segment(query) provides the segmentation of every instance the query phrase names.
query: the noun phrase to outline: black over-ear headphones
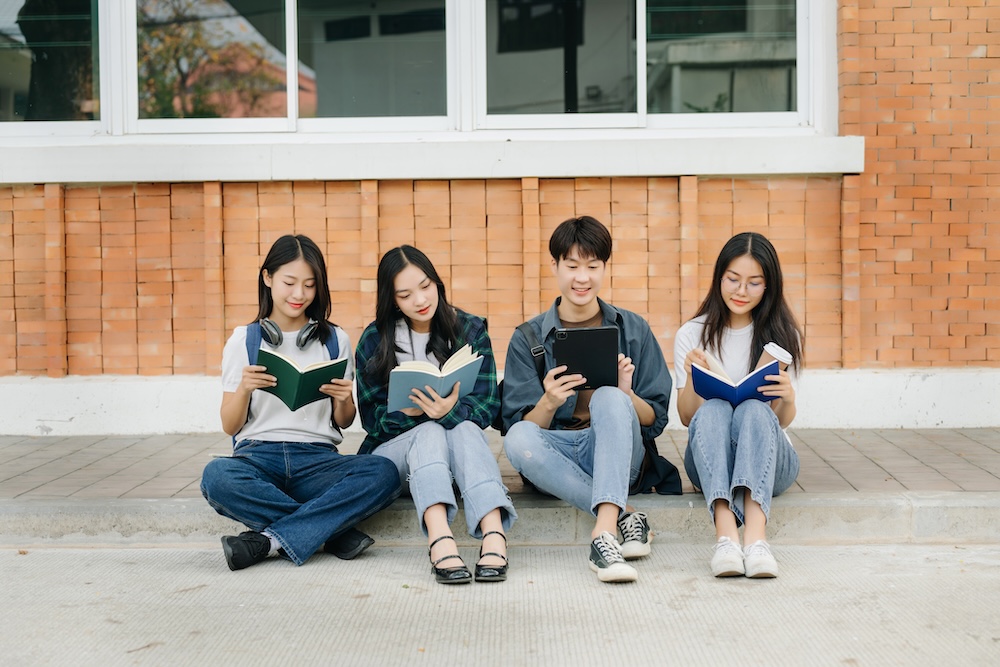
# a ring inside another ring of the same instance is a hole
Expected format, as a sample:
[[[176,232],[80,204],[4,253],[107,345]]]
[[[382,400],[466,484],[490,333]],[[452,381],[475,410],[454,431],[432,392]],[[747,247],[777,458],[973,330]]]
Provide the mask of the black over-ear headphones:
[[[271,346],[276,348],[280,346],[283,341],[283,335],[281,329],[269,319],[265,318],[260,320],[262,338]],[[318,337],[318,323],[314,320],[310,320],[308,324],[303,327],[296,336],[296,344],[298,348],[302,349],[310,342]]]

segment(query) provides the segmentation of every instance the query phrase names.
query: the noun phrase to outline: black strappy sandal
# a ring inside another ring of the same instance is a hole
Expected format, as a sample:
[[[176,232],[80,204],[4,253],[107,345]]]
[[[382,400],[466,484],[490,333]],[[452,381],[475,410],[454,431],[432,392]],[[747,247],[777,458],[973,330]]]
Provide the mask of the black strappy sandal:
[[[482,565],[478,563],[475,567],[475,580],[478,582],[498,582],[507,580],[508,561],[507,557],[501,554],[494,552],[483,553],[481,547],[479,559],[481,560],[484,556],[492,556],[503,559],[504,565]],[[483,535],[483,539],[492,534],[500,535],[504,540],[506,546],[507,543],[506,536],[502,533],[498,531],[489,531]]]
[[[458,554],[444,556],[436,561],[432,561],[432,572],[435,576],[437,582],[443,584],[456,584],[469,583],[472,579],[472,575]],[[449,559],[457,559],[462,561],[462,565],[453,567],[443,568],[437,567],[440,563]],[[431,544],[428,550],[428,555],[430,560],[431,551],[434,545],[443,540],[448,539],[454,541],[454,537],[450,535],[444,535],[434,540]]]

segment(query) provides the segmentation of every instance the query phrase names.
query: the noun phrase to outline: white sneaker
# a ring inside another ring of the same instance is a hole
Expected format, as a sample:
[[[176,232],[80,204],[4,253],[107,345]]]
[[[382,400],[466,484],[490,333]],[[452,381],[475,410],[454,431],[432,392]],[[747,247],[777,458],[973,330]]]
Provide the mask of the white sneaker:
[[[605,531],[591,542],[590,568],[597,573],[599,580],[603,582],[631,582],[637,580],[637,571],[625,562],[619,545],[615,538],[609,532]]]
[[[762,540],[758,540],[744,549],[744,560],[745,576],[749,578],[772,578],[777,576],[778,572],[778,566],[767,542]]]
[[[712,572],[715,577],[724,577],[741,576],[745,574],[744,559],[744,553],[741,549],[739,544],[734,542],[725,536],[721,536],[715,545],[711,565]]]
[[[652,533],[649,527],[646,513],[636,511],[623,514],[618,520],[617,525],[622,535],[621,552],[623,557],[627,560],[648,556],[651,552],[651,545]]]

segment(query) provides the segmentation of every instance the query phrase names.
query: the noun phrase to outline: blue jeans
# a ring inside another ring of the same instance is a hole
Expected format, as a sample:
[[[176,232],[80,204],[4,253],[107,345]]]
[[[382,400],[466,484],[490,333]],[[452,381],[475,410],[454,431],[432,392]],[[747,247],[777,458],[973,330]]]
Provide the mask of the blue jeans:
[[[744,522],[744,492],[734,493],[738,487],[746,488],[768,518],[771,499],[788,489],[794,483],[799,471],[799,459],[768,403],[756,400],[746,400],[734,409],[726,400],[712,399],[704,403],[696,412],[689,425],[688,446],[685,453],[685,469],[694,486],[702,490],[714,521],[714,502],[719,499],[727,500],[739,523]]]
[[[625,510],[630,486],[638,477],[645,452],[638,418],[630,398],[616,387],[601,387],[595,391],[590,402],[591,427],[577,430],[549,430],[529,421],[521,421],[512,425],[504,440],[505,453],[513,466],[540,490],[557,497],[586,512],[596,514],[597,505],[610,502]]]
[[[502,523],[505,531],[510,529],[517,517],[506,487],[502,483],[499,468],[481,427],[467,420],[448,430],[436,422],[427,421],[380,445],[372,451],[372,455],[391,461],[398,473],[399,482],[403,490],[412,496],[421,530],[428,535],[422,516],[428,508],[437,504],[445,504],[449,525],[454,519],[458,508],[452,481],[453,477],[462,497],[469,534],[478,539],[483,535],[479,525],[483,517],[495,509],[500,508]]]
[[[251,441],[242,441],[232,457],[214,459],[204,469],[201,485],[202,494],[218,513],[242,523],[258,533],[265,530],[279,542],[289,558],[297,565],[301,565],[331,537],[350,528],[389,505],[399,494],[399,484],[395,469],[385,461],[364,456],[346,456],[339,454],[334,446],[321,443]]]

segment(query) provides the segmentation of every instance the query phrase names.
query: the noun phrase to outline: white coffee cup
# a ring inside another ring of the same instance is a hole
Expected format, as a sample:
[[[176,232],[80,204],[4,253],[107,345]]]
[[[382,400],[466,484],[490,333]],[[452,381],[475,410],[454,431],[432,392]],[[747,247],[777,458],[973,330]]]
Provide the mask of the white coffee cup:
[[[779,345],[772,341],[765,345],[757,366],[759,368],[769,363],[773,360],[778,360],[780,370],[785,370],[792,363],[792,355]]]

